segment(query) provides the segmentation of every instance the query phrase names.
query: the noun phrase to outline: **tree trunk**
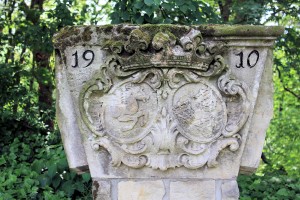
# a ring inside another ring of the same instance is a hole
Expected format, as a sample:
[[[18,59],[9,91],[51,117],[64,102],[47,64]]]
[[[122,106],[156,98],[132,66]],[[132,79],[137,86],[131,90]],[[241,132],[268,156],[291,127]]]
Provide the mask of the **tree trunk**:
[[[221,13],[221,16],[224,22],[226,23],[230,20],[229,19],[231,12],[232,0],[227,0],[223,1],[219,0],[218,3]]]
[[[51,81],[44,81],[42,75],[36,74],[36,76],[38,84],[38,103],[40,111],[40,115],[41,114],[45,113],[43,112],[52,108],[53,99],[52,98],[53,86]],[[45,50],[41,48],[43,45],[38,46],[37,44],[32,51],[33,51],[33,60],[37,67],[38,71],[44,71],[49,72],[51,71],[50,62],[50,58],[51,54],[49,52],[45,52]],[[26,8],[29,10],[37,10],[41,12],[43,11],[43,6],[44,0],[31,0],[31,4],[29,9],[29,7]],[[40,16],[39,14],[29,15],[33,13],[32,12],[28,12],[27,20],[30,20],[35,26],[39,26],[40,20]],[[45,123],[49,128],[51,131],[53,128],[53,120],[49,118],[50,119],[46,119]]]

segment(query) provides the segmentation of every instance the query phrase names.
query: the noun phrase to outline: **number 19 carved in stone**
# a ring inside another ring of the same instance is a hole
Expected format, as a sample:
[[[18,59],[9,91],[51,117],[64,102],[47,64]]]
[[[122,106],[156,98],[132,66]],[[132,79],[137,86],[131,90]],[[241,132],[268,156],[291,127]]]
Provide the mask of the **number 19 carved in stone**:
[[[82,56],[82,59],[86,61],[90,61],[89,62],[86,66],[83,66],[83,68],[87,67],[92,64],[92,63],[94,60],[94,52],[91,50],[88,50],[84,51],[84,52]],[[74,68],[79,67],[78,60],[78,55],[77,51],[73,54],[71,55],[74,56],[74,60],[75,64],[71,66]],[[87,58],[88,53],[90,56],[91,54],[91,58]]]

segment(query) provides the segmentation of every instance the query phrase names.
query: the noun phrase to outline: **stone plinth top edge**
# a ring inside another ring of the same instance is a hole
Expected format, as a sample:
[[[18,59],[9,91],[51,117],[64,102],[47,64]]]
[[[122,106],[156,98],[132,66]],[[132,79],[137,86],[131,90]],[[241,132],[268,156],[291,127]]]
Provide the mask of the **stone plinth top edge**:
[[[194,26],[199,30],[200,30],[203,35],[208,36],[232,36],[263,37],[277,37],[283,34],[284,30],[284,26],[271,26],[251,25],[203,25],[199,26]]]
[[[165,24],[147,24],[143,25],[123,24],[117,25],[85,26],[69,26],[62,28],[59,32],[54,35],[53,39],[54,47],[61,50],[68,46],[79,45],[97,45],[110,42],[114,43],[128,40],[128,36],[135,30],[137,37],[146,39],[147,40],[154,37],[158,33],[165,35],[169,38],[177,40],[191,32],[199,32],[204,37],[227,38],[239,39],[240,38],[247,38],[273,40],[284,32],[284,26],[267,26],[245,25],[209,25],[189,26]]]
[[[257,36],[266,37],[277,37],[284,33],[284,26],[273,26],[251,25],[219,25],[215,24],[186,26],[182,25],[164,24],[146,24],[142,25],[124,24],[120,24],[118,25],[106,25],[92,26],[94,25],[86,26],[68,26],[63,28],[55,35],[54,40],[58,39],[62,39],[66,35],[70,35],[72,32],[76,34],[76,29],[89,29],[94,28],[98,31],[108,33],[114,30],[126,33],[126,31],[136,29],[143,29],[149,31],[160,31],[160,29],[166,30],[167,29],[182,31],[186,30],[187,31],[193,28],[201,31],[203,36],[234,36],[259,37]],[[65,32],[68,31],[68,34]]]

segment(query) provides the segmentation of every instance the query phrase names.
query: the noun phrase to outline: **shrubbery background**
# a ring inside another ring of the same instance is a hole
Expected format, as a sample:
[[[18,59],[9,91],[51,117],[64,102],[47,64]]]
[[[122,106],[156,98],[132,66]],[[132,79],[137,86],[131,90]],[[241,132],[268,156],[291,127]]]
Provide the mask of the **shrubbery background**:
[[[275,91],[274,118],[269,129],[262,157],[262,164],[256,175],[238,177],[241,199],[278,199],[291,200],[300,199],[300,106],[300,87],[299,83],[300,67],[300,59],[299,55],[300,40],[299,23],[300,1],[296,0],[277,1],[273,0],[230,0],[208,1],[194,0],[187,1],[179,0],[101,0],[0,0],[0,135],[0,199],[91,199],[91,179],[89,174],[77,175],[69,170],[55,119],[55,98],[54,61],[52,41],[53,34],[63,27],[69,25],[117,23],[133,23],[137,24],[154,23],[184,24],[188,25],[208,23],[281,25],[285,26],[285,34],[277,40],[274,53],[274,75]]]

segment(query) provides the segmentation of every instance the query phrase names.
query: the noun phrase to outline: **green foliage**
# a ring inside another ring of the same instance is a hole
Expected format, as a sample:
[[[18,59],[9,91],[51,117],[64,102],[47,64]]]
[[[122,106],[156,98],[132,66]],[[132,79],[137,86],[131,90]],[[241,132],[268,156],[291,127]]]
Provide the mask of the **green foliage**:
[[[167,24],[188,24],[186,25],[195,24],[212,23],[216,23],[220,22],[220,17],[216,13],[216,9],[209,4],[204,1],[195,0],[187,1],[177,0],[173,1],[155,0],[135,0],[131,1],[117,1],[114,7],[113,11],[110,15],[113,24],[124,23],[143,24],[147,23],[156,24],[160,23]]]
[[[0,199],[67,199],[73,198],[80,199],[91,199],[90,189],[91,185],[90,174],[77,175],[69,170],[65,154],[57,131],[50,133],[44,134],[48,127],[34,115],[21,115],[17,116],[9,112],[1,113],[0,124],[1,137],[0,144]]]
[[[48,1],[49,5],[42,4],[31,6],[22,0],[0,2],[1,9],[0,26],[0,77],[1,81],[0,88],[0,182],[0,199],[91,199],[91,180],[89,174],[77,175],[69,170],[58,132],[53,126],[54,122],[54,104],[52,99],[54,84],[54,61],[51,55],[53,51],[52,40],[53,34],[63,26],[75,24],[76,18],[72,10],[73,1]],[[41,100],[43,96],[50,96],[49,103]],[[44,6],[44,9],[39,9],[39,6]]]
[[[274,105],[274,117],[267,134],[266,143],[264,151],[270,162],[269,164],[273,170],[281,169],[289,175],[300,177],[300,161],[299,157],[300,151],[300,125],[300,87],[299,83],[300,79],[300,72],[299,39],[300,35],[299,24],[300,18],[299,13],[300,1],[281,1],[268,4],[268,7],[271,12],[267,20],[274,21],[282,25],[285,25],[285,34],[277,40],[274,55],[274,82],[275,86]]]
[[[278,173],[273,173],[271,174],[266,174],[263,176],[259,176],[255,175],[251,176],[245,176],[243,175],[238,177],[238,181],[240,190],[240,199],[243,200],[300,200],[300,179],[288,177],[287,175],[282,175]]]
[[[253,24],[257,25],[261,23],[261,18],[263,14],[265,14],[267,9],[265,3],[267,1],[256,0],[253,0],[249,1],[234,1],[234,2],[232,6],[233,13],[232,16],[232,22],[235,24]]]

